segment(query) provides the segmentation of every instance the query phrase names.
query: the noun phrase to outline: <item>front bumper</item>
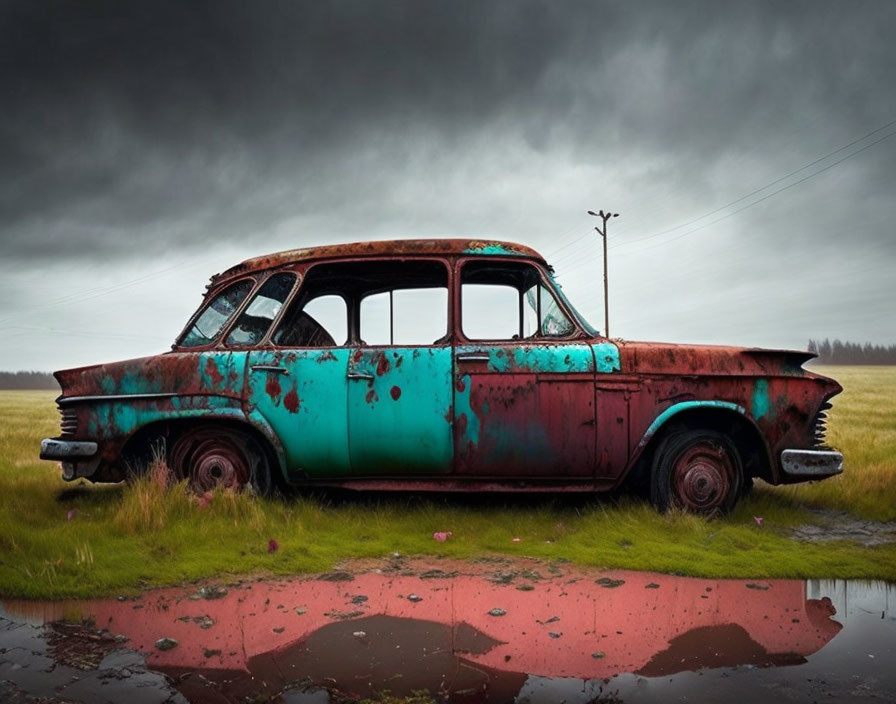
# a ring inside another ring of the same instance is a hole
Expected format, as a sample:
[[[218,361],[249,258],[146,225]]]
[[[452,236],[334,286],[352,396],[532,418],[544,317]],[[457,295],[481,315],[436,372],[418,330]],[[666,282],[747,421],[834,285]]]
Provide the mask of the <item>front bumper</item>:
[[[843,473],[843,454],[832,450],[803,450],[787,449],[782,451],[781,458],[781,466],[784,473],[795,480],[804,479],[820,479]]]
[[[88,441],[72,441],[53,438],[49,438],[41,440],[40,458],[44,460],[60,461],[64,480],[70,481],[79,477],[90,477],[96,470],[99,463],[98,446],[96,442]]]

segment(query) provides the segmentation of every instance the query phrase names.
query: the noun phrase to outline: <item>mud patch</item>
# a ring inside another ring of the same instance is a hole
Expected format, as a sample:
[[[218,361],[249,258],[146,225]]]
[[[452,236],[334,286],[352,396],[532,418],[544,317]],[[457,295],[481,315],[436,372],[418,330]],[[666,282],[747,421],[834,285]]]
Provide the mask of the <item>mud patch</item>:
[[[790,535],[793,539],[803,542],[821,543],[835,541],[849,541],[867,547],[892,543],[896,543],[896,522],[881,523],[863,520],[843,511],[823,510],[811,510],[819,518],[819,524],[797,526]]]

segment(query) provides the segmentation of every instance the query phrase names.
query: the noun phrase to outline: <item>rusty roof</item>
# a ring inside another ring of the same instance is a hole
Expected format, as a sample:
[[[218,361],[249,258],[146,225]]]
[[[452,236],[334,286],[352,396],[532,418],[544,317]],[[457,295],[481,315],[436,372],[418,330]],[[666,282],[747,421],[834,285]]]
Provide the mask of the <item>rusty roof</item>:
[[[305,262],[327,259],[369,257],[395,257],[429,255],[480,255],[525,257],[544,262],[543,257],[535,250],[527,246],[505,241],[473,239],[410,239],[404,240],[374,241],[320,246],[288,250],[248,259],[212,277],[212,284],[242,274],[281,266],[297,262]]]

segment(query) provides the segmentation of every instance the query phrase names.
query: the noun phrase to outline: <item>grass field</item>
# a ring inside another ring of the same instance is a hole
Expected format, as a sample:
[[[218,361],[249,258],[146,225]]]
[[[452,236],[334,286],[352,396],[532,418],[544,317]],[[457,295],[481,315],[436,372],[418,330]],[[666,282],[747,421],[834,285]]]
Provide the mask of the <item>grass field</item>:
[[[896,579],[896,544],[864,548],[850,542],[799,543],[788,536],[795,526],[824,520],[814,509],[838,509],[874,521],[896,521],[896,367],[823,369],[842,383],[846,391],[835,400],[828,439],[846,455],[845,475],[813,485],[770,487],[760,483],[728,518],[709,520],[679,514],[657,515],[650,506],[630,497],[567,498],[443,496],[429,498],[375,494],[348,498],[344,495],[306,496],[280,501],[222,492],[204,506],[180,486],[166,489],[151,478],[129,487],[63,483],[54,464],[36,459],[40,438],[58,434],[58,417],[51,392],[0,392],[0,595],[42,598],[108,595],[201,578],[252,573],[284,574],[327,570],[342,559],[386,556],[394,552],[467,558],[501,554],[571,561],[590,566],[652,570],[712,577],[858,577]],[[451,539],[443,543],[432,540],[434,531],[452,531]]]

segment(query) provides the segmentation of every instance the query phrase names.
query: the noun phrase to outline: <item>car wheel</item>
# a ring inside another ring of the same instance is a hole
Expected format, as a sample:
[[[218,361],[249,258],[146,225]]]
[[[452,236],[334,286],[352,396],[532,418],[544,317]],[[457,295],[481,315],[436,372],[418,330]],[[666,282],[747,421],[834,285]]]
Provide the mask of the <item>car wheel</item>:
[[[188,479],[191,489],[200,494],[217,488],[231,488],[237,490],[248,488],[262,495],[269,494],[272,488],[270,474],[265,455],[254,439],[243,433],[227,428],[203,427],[188,431],[176,440],[169,454],[170,468],[178,480]]]
[[[731,511],[740,494],[744,482],[740,457],[733,445],[725,436],[715,431],[703,430],[684,430],[669,434],[661,442],[654,456],[651,477],[651,501],[661,513],[676,508],[701,515],[721,515]]]

